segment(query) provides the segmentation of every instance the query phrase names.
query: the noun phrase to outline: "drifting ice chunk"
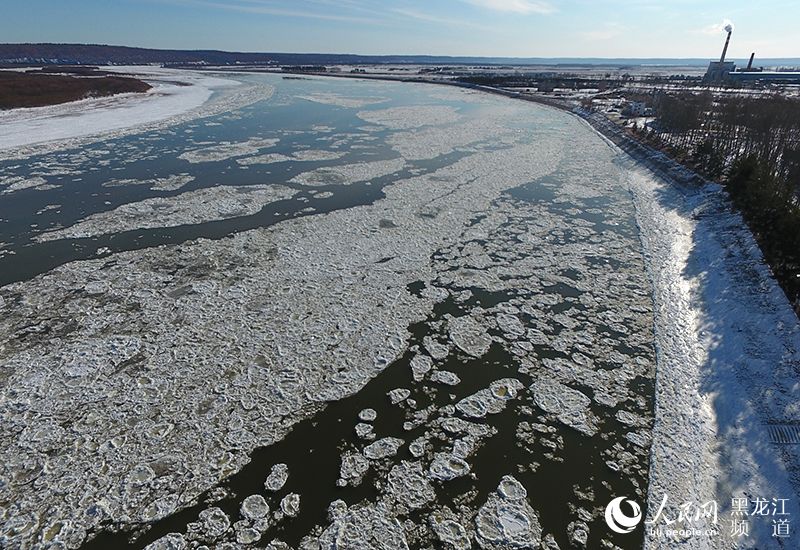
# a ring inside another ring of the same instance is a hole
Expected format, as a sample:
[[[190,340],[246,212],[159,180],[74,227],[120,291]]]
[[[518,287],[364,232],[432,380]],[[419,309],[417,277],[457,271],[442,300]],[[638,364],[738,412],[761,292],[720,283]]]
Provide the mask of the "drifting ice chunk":
[[[508,475],[503,477],[498,487],[498,494],[503,498],[510,501],[514,501],[524,499],[527,497],[527,491],[523,485],[513,477]]]
[[[375,442],[365,447],[363,453],[367,458],[376,460],[390,457],[396,455],[399,449],[405,442],[401,439],[392,437],[386,437]]]
[[[555,415],[562,423],[579,431],[589,436],[593,436],[597,431],[596,420],[589,410],[591,399],[579,391],[568,387],[555,380],[543,378],[534,382],[531,387],[535,404],[544,411]]]
[[[323,532],[318,541],[320,550],[405,550],[409,549],[402,527],[397,519],[392,518],[382,505],[369,504],[359,507],[354,506],[343,513]]]
[[[260,531],[254,528],[249,526],[245,520],[234,523],[234,530],[236,542],[240,544],[252,544],[259,541],[262,535]]]
[[[245,498],[241,506],[241,516],[247,519],[256,520],[265,517],[269,512],[269,507],[265,499],[260,495],[251,495]]]
[[[491,384],[490,388],[481,390],[472,395],[465,398],[456,404],[456,408],[462,415],[473,418],[481,418],[489,414],[495,414],[501,412],[505,407],[507,401],[516,397],[518,390],[524,387],[518,380],[510,378],[496,381]]]
[[[299,514],[300,508],[300,495],[296,493],[290,493],[283,498],[280,504],[281,510],[286,516],[291,517],[295,517]]]
[[[441,360],[447,357],[449,353],[449,349],[444,345],[438,342],[433,338],[429,336],[425,336],[423,340],[423,345],[432,358],[437,360]]]
[[[457,347],[469,355],[477,358],[483,356],[489,349],[491,345],[491,338],[483,326],[470,316],[462,316],[464,317],[452,318],[449,322],[449,332],[450,338]]]
[[[432,369],[432,361],[429,356],[422,354],[416,354],[410,362],[413,377],[416,382],[423,380],[424,376]]]
[[[392,404],[396,404],[407,399],[411,395],[411,391],[407,389],[402,388],[398,388],[390,391],[387,395],[388,395],[390,399]]]
[[[221,509],[216,507],[212,507],[203,511],[199,515],[199,520],[202,527],[202,532],[203,536],[215,539],[223,535],[230,527],[230,520],[226,514]]]
[[[435,371],[431,376],[431,381],[451,386],[454,386],[460,383],[460,378],[456,374],[449,371]]]
[[[498,327],[505,333],[505,336],[511,339],[515,339],[521,336],[526,332],[525,328],[521,322],[516,316],[509,314],[501,314],[497,316]]]
[[[281,463],[273,466],[270,473],[265,482],[265,488],[269,491],[275,492],[280,490],[284,486],[288,479],[289,473],[288,465]]]
[[[424,474],[421,463],[403,461],[398,465],[394,466],[388,476],[388,491],[396,501],[402,504],[409,510],[419,509],[436,498],[433,488]]]
[[[365,422],[370,422],[374,421],[377,417],[377,413],[374,409],[368,408],[360,411],[359,415],[359,419]]]
[[[462,459],[446,453],[437,453],[434,458],[430,466],[429,471],[430,477],[442,481],[446,481],[467,475],[470,471],[470,467],[468,463]]]
[[[355,431],[357,436],[362,439],[370,440],[375,438],[374,428],[371,424],[363,423],[358,423],[355,427]]]
[[[153,542],[146,547],[145,550],[184,550],[186,547],[186,541],[183,535],[178,533],[170,533]]]
[[[355,486],[359,485],[364,475],[369,468],[369,462],[362,454],[355,452],[344,453],[342,457],[340,469],[340,478],[337,482],[337,486],[344,486],[348,484]]]
[[[509,548],[538,548],[541,542],[541,527],[536,513],[521,494],[521,484],[511,476],[505,476],[501,482],[496,493],[489,495],[487,501],[479,511],[475,519],[476,529],[476,539],[481,548],[488,550],[499,550]],[[507,493],[513,498],[506,498]]]
[[[429,523],[432,529],[441,542],[452,547],[456,550],[467,550],[472,547],[469,536],[465,528],[459,523],[451,519],[446,519],[437,514],[432,514],[430,518]]]

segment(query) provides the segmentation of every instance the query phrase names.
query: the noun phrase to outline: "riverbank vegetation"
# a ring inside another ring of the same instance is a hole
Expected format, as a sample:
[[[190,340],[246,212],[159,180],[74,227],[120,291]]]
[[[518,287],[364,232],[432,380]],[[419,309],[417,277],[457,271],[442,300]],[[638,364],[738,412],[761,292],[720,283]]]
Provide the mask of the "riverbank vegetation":
[[[797,311],[800,315],[800,99],[777,95],[716,97],[710,92],[699,93],[683,92],[672,94],[662,93],[654,99],[655,120],[648,125],[635,127],[635,133],[650,144],[664,150],[681,162],[708,178],[722,182],[754,233],[767,262]]]
[[[64,103],[89,98],[105,97],[125,93],[144,93],[151,89],[150,85],[138,79],[104,73],[95,75],[91,71],[78,74],[49,74],[50,71],[23,72],[17,71],[0,71],[0,110],[27,107],[39,107]]]

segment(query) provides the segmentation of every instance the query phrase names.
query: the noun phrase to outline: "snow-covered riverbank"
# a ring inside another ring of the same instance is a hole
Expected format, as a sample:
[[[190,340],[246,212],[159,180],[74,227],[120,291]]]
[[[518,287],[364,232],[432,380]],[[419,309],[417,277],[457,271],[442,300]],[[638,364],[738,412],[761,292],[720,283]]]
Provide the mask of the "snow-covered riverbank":
[[[269,90],[256,90],[234,79],[213,77],[207,74],[150,67],[106,67],[109,71],[132,75],[149,83],[154,87],[145,94],[122,94],[110,97],[84,100],[46,107],[18,109],[0,112],[0,158],[20,157],[56,149],[79,146],[88,140],[113,137],[132,131],[140,131],[215,113],[231,107],[262,99]]]
[[[667,538],[646,528],[648,549],[682,541],[682,548],[784,548],[782,539],[774,536],[771,518],[748,518],[733,513],[733,499],[748,498],[748,511],[753,509],[755,499],[766,499],[772,507],[772,499],[785,499],[786,518],[800,515],[798,504],[798,476],[800,461],[797,446],[772,444],[770,426],[800,424],[800,325],[786,298],[765,263],[755,240],[739,214],[735,213],[724,190],[718,184],[685,185],[656,178],[644,168],[631,166],[629,180],[654,289],[658,365],[655,425],[653,435],[648,505],[652,518],[667,495],[667,515],[674,520],[682,503],[701,505],[714,500],[720,505],[717,535]],[[749,536],[733,535],[733,520],[748,520]],[[701,526],[687,521],[682,527]],[[668,528],[662,519],[656,527]]]

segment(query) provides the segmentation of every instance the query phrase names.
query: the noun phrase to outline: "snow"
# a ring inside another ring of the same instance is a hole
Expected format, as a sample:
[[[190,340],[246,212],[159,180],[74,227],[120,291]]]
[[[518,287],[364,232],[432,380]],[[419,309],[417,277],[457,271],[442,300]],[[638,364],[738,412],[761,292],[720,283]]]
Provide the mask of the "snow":
[[[648,266],[655,290],[658,361],[656,417],[651,454],[649,508],[657,507],[666,493],[674,507],[683,502],[704,503],[714,499],[724,505],[733,497],[790,498],[787,509],[794,518],[800,515],[797,473],[800,469],[798,448],[770,446],[765,426],[771,423],[797,423],[800,419],[800,388],[797,369],[800,364],[800,325],[787,300],[770,273],[753,238],[740,216],[734,213],[724,191],[716,183],[693,187],[659,179],[643,169],[631,167],[629,185],[634,197],[643,243],[648,253]],[[771,532],[772,522],[751,522],[751,539],[731,542],[729,529],[721,529],[720,536],[686,541],[681,548],[725,548],[736,542],[766,548],[777,547]],[[646,547],[661,548],[665,541],[648,536]],[[731,525],[729,511],[721,515],[722,526]]]

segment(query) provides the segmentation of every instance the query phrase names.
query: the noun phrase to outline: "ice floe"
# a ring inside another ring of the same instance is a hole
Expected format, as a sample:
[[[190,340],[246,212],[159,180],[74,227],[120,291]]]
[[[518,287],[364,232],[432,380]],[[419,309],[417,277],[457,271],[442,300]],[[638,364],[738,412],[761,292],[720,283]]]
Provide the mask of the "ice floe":
[[[389,101],[389,98],[373,97],[349,97],[334,93],[316,93],[312,94],[297,96],[298,98],[317,103],[355,109],[363,108],[370,105],[383,103]]]
[[[367,548],[375,550],[408,550],[409,547],[403,530],[398,520],[392,517],[382,505],[357,505],[346,509],[322,534],[318,540],[319,550],[362,550]]]
[[[392,129],[407,129],[441,125],[458,121],[461,117],[455,108],[442,105],[432,105],[428,106],[396,107],[387,109],[362,111],[357,114],[364,121],[388,127]]]
[[[362,482],[363,477],[369,469],[369,461],[361,453],[353,452],[347,452],[341,457],[340,473],[340,477],[337,483],[341,487],[349,484],[354,485],[358,485]]]
[[[401,402],[406,400],[411,394],[410,390],[406,388],[397,388],[388,392],[388,396],[392,404],[397,404]]]
[[[33,177],[29,178],[21,177],[0,178],[0,193],[7,194],[26,189],[30,189],[33,188],[41,190],[47,184],[47,180],[42,177]]]
[[[393,174],[402,170],[405,165],[405,160],[401,158],[388,160],[363,162],[316,169],[309,172],[305,172],[292,178],[291,182],[308,186],[343,185],[349,185],[355,183],[369,181]]]
[[[300,504],[301,498],[299,494],[293,493],[289,493],[281,500],[280,505],[281,510],[283,514],[289,517],[294,517],[298,515],[300,511]]]
[[[456,456],[445,453],[437,453],[434,457],[429,468],[429,476],[433,479],[441,481],[449,481],[469,474],[471,469],[470,465],[464,460]]]
[[[265,489],[272,492],[276,492],[282,489],[289,477],[289,466],[283,463],[279,463],[272,467],[264,485]]]
[[[594,435],[597,430],[596,422],[592,414],[589,410],[591,399],[579,391],[568,387],[554,380],[549,380],[545,378],[539,378],[531,387],[535,404],[546,412],[554,414],[563,423],[589,436]]]
[[[542,531],[538,515],[526,500],[526,492],[519,482],[511,476],[505,476],[501,482],[497,492],[490,495],[485,503],[480,509],[475,519],[477,542],[482,549],[503,550],[510,548],[538,548],[541,542]]]
[[[450,338],[457,347],[466,353],[474,357],[481,357],[488,351],[491,345],[491,339],[485,328],[479,323],[469,316],[462,316],[464,317],[452,318],[448,322]]]
[[[406,513],[421,508],[435,499],[435,492],[427,478],[420,462],[403,462],[393,467],[387,477],[387,489],[393,500],[402,506]]]
[[[269,507],[263,496],[259,495],[250,495],[242,501],[241,509],[241,513],[244,518],[252,520],[256,520],[265,517],[269,512]]]
[[[178,158],[194,164],[209,162],[216,162],[233,158],[240,157],[257,153],[264,149],[268,149],[275,146],[280,140],[275,138],[255,138],[241,142],[224,142],[197,149],[195,149],[182,153]]]
[[[250,186],[220,186],[191,191],[172,197],[157,197],[122,205],[113,210],[92,215],[67,228],[43,233],[36,238],[41,242],[69,238],[83,238],[115,232],[202,223],[215,220],[251,215],[257,213],[266,205],[277,201],[289,199],[296,194],[295,190],[280,185],[254,185]]]
[[[403,440],[395,437],[387,437],[376,441],[364,448],[363,452],[364,456],[370,459],[375,460],[391,457],[397,454],[398,450],[403,446],[404,442]]]

